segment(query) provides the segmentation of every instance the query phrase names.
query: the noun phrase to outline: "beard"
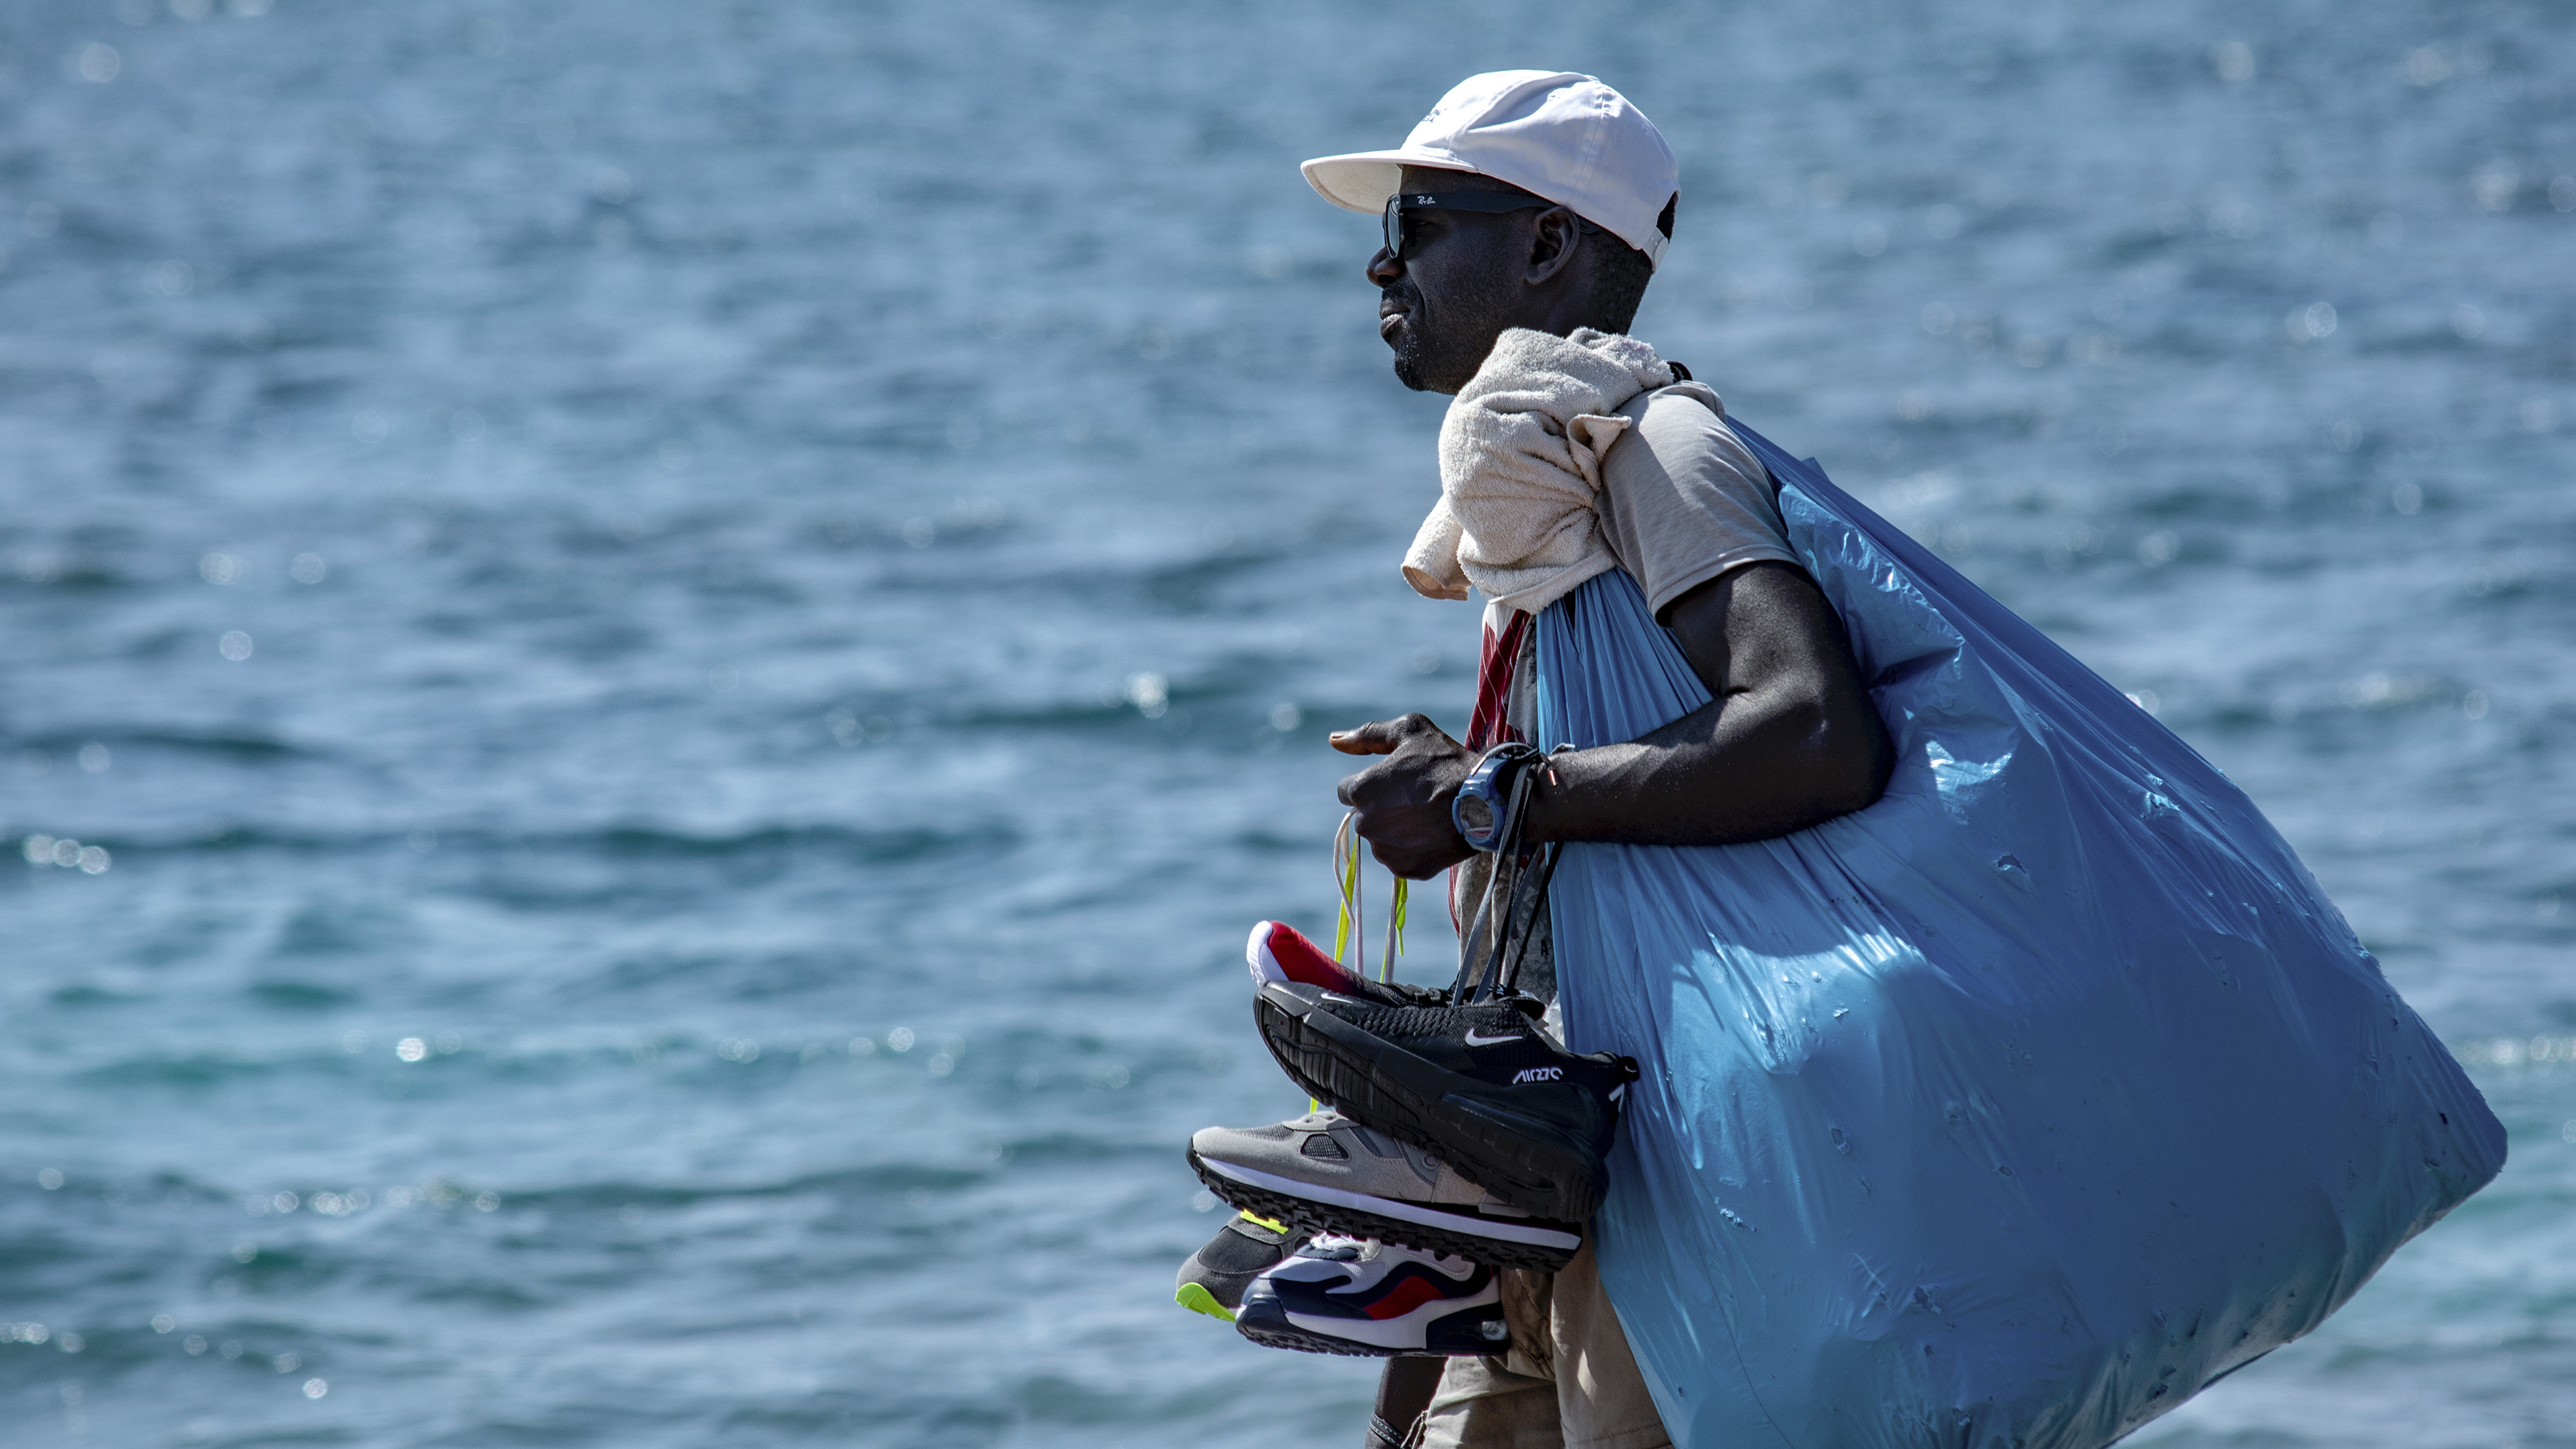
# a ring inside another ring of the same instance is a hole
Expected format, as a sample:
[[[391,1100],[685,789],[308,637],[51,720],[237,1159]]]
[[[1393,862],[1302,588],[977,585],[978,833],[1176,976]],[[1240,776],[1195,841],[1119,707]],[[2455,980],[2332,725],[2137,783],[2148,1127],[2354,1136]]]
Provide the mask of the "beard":
[[[1403,320],[1394,343],[1393,372],[1409,390],[1424,391],[1429,387],[1424,370],[1424,313],[1420,291],[1408,276],[1382,290],[1382,303],[1392,303],[1399,308]]]
[[[1446,296],[1436,315],[1409,274],[1382,289],[1382,304],[1396,305],[1403,320],[1392,342],[1394,374],[1409,389],[1454,395],[1473,378],[1491,352],[1514,300],[1500,279],[1481,279]]]

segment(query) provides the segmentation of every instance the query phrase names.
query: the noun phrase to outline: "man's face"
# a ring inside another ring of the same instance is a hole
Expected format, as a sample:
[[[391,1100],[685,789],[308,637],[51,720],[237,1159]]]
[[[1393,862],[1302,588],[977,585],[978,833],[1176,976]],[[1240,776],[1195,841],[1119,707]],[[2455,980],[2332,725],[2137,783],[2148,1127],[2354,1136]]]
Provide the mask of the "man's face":
[[[1410,388],[1454,395],[1472,378],[1525,301],[1518,275],[1527,265],[1532,211],[1497,214],[1428,209],[1408,212],[1405,256],[1397,261],[1382,245],[1366,268],[1367,278],[1381,288],[1380,333],[1395,353],[1393,365],[1398,378]],[[1400,185],[1407,194],[1473,191],[1513,191],[1512,187],[1471,173],[1406,166]]]

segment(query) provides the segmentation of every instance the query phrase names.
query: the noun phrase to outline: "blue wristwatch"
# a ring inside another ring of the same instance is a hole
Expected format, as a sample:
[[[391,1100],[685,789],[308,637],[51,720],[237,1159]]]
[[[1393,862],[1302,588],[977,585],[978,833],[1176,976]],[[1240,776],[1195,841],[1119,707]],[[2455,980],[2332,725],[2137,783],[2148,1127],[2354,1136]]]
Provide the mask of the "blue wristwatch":
[[[1541,752],[1526,743],[1512,742],[1497,746],[1480,759],[1458,791],[1451,808],[1453,825],[1472,848],[1484,852],[1494,851],[1506,840],[1512,824],[1512,807],[1517,803],[1515,787],[1522,772],[1542,758]]]

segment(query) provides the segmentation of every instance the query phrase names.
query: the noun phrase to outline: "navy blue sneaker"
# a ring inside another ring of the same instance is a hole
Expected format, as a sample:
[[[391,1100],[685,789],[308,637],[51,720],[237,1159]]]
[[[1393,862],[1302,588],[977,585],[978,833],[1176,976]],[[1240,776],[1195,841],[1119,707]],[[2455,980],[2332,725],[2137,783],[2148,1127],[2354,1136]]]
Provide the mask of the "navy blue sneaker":
[[[1367,1239],[1323,1235],[1255,1278],[1245,1292],[1235,1325],[1245,1337],[1268,1346],[1318,1353],[1359,1356],[1478,1356],[1502,1353],[1508,1346],[1495,1269],[1460,1257],[1428,1254]]]

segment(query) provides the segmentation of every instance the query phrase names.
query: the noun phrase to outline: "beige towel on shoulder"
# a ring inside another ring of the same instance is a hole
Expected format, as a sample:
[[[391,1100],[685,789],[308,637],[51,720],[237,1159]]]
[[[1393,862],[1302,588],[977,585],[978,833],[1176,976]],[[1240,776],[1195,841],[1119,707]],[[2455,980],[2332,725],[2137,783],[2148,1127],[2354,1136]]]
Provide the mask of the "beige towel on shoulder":
[[[1504,331],[1482,368],[1452,402],[1440,435],[1441,499],[1419,530],[1402,566],[1407,582],[1428,598],[1466,599],[1471,585],[1505,608],[1535,613],[1589,579],[1618,565],[1601,535],[1596,501],[1603,459],[1631,422],[1614,411],[1643,391],[1670,385],[1674,376],[1649,345],[1629,337],[1582,329],[1562,338],[1526,328]]]

